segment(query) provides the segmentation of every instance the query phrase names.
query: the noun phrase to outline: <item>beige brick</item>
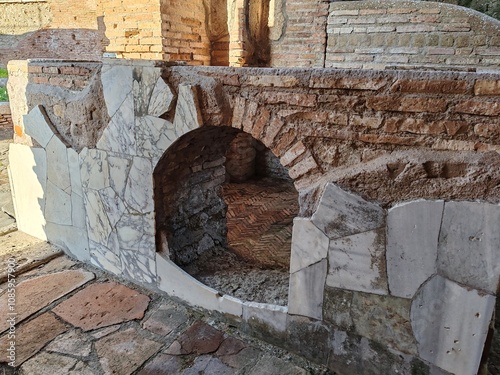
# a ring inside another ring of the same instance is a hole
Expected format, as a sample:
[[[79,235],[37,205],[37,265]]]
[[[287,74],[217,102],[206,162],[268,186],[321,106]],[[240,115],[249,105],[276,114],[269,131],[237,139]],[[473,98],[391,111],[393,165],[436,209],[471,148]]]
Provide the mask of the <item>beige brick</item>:
[[[477,80],[474,86],[474,94],[479,96],[482,95],[499,95],[500,97],[500,80]]]

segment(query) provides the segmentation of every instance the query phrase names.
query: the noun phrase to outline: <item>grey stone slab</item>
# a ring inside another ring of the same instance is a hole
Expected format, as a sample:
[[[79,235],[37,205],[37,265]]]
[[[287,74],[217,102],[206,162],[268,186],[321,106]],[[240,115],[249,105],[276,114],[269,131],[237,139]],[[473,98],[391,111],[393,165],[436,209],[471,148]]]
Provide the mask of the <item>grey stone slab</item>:
[[[48,241],[58,246],[74,257],[81,261],[90,261],[89,243],[87,231],[86,229],[78,228],[71,226],[56,224],[49,222],[47,222],[45,230],[46,232]]]
[[[295,218],[293,224],[290,267],[290,272],[293,273],[301,269],[305,268],[326,258],[328,253],[329,241],[328,237],[314,225],[310,219],[302,218]]]
[[[79,195],[75,193],[71,193],[71,207],[72,211],[71,215],[72,219],[72,225],[77,228],[84,229],[86,230],[86,213],[83,198]]]
[[[66,356],[53,353],[42,352],[24,363],[21,368],[20,373],[23,375],[35,374],[40,375],[94,375],[95,373],[82,361]]]
[[[440,276],[435,276],[425,284],[415,297],[411,309],[411,321],[414,334],[417,341],[419,354],[421,358],[451,373],[472,375],[477,373],[495,304],[495,296],[480,293],[475,289],[466,288]]]
[[[438,248],[438,268],[441,273],[452,280],[478,289],[482,289],[492,293],[496,293],[499,280],[500,270],[500,206],[486,203],[470,202],[446,202],[444,210],[443,219]]]
[[[47,176],[47,160],[45,150],[40,148],[31,148],[27,146],[19,144],[10,144],[9,151],[9,162],[10,174],[12,185],[12,192],[18,229],[35,237],[45,240],[47,239],[44,228],[46,222],[44,214],[46,201],[45,197]]]
[[[276,374],[299,375],[306,375],[308,372],[304,369],[294,365],[279,358],[271,356],[265,356],[259,360],[256,364],[250,371],[251,374],[256,375]]]
[[[23,116],[23,121],[25,129],[26,134],[33,137],[44,149],[54,135],[54,131],[50,124],[51,124],[50,120],[46,114],[44,109],[41,105],[37,105],[26,115]]]
[[[438,240],[445,201],[414,201],[397,206],[389,210],[387,220],[387,270],[390,293],[395,296],[406,298],[412,298],[419,288],[421,284],[437,272],[437,256]]]
[[[160,77],[157,81],[152,93],[149,104],[148,111],[149,115],[158,117],[167,112],[171,109],[174,96],[171,89],[165,81]]]
[[[385,231],[384,228],[362,233],[335,240],[331,240],[329,251],[329,268],[326,284],[332,287],[385,295],[388,292],[386,270],[385,247]]]
[[[81,179],[80,170],[80,162],[78,153],[72,148],[67,148],[67,157],[69,176],[70,176],[71,192],[72,194],[76,194],[82,197],[83,196]]]
[[[47,176],[49,181],[56,186],[65,192],[70,193],[71,184],[69,168],[67,148],[56,135],[49,142],[46,147],[47,159]]]
[[[203,355],[196,358],[192,366],[186,369],[181,373],[184,375],[213,374],[222,375],[229,375],[236,374],[237,370],[230,367],[225,364],[219,359],[215,357],[208,355]]]
[[[258,324],[263,324],[268,326],[272,330],[276,332],[285,332],[286,330],[288,308],[284,306],[280,306],[261,303],[253,302],[245,302],[243,305],[243,319],[248,322],[258,322]]]
[[[128,206],[130,208],[141,213],[151,212],[154,210],[153,193],[153,173],[151,161],[145,158],[134,157],[133,160],[128,177],[124,196],[124,200]]]
[[[108,113],[110,117],[113,117],[116,112],[121,106],[127,97],[132,92],[133,86],[133,67],[129,66],[113,66],[105,65],[102,70],[101,77],[104,97],[106,104]],[[134,107],[132,102],[132,104],[132,110]]]
[[[47,351],[81,357],[86,357],[90,355],[92,348],[91,349],[92,344],[87,335],[85,335],[76,330],[72,330],[55,338],[46,348]]]
[[[300,270],[290,275],[289,294],[289,314],[300,315],[320,320],[322,319],[323,297],[325,282],[327,271],[327,259],[323,260],[306,268]]]
[[[185,84],[180,84],[178,88],[178,97],[175,111],[174,126],[177,137],[179,137],[188,132],[199,127],[203,124],[203,120],[197,97],[197,86],[193,86]]]
[[[55,185],[48,180],[46,187],[46,196],[45,215],[46,221],[56,224],[65,225],[72,225],[72,211],[71,196]]]
[[[356,195],[347,192],[332,183],[328,183],[322,196],[318,207],[312,218],[313,223],[331,239],[339,238],[375,229],[384,225],[385,213],[383,209],[376,204],[368,202]]]
[[[16,222],[15,219],[3,212],[0,212],[0,233],[2,232],[3,228],[10,227],[14,225],[15,225]]]

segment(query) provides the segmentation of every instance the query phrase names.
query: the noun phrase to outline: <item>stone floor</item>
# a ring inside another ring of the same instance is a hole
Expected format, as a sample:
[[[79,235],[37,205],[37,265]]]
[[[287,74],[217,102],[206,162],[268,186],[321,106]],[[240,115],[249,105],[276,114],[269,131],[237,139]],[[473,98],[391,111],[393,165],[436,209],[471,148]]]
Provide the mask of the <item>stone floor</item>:
[[[227,321],[209,313],[193,309],[164,295],[139,288],[123,280],[68,258],[58,248],[16,230],[12,212],[6,169],[8,144],[12,136],[10,129],[0,129],[0,196],[6,209],[0,210],[9,219],[0,218],[0,374],[47,375],[94,375],[109,374],[120,375],[205,374],[209,375],[240,374],[328,374],[328,371],[284,350],[255,339],[237,330]],[[14,367],[9,365],[11,348],[15,351]],[[15,299],[12,293],[8,280],[15,285]],[[15,318],[15,326],[12,327],[10,318]]]

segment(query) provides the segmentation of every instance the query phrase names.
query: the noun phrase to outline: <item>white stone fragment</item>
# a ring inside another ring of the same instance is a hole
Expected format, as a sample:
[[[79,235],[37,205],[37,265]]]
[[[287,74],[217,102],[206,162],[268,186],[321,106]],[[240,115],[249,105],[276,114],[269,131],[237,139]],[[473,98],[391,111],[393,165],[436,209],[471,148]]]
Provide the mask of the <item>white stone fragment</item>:
[[[421,284],[437,272],[437,251],[439,235],[444,206],[444,201],[414,201],[394,207],[388,212],[387,223],[387,242],[386,253],[389,288],[392,295],[404,298],[412,298],[419,288]]]
[[[104,247],[98,244],[93,244],[92,242],[90,243],[91,249],[91,263],[99,268],[106,270],[112,273],[117,275],[121,275],[122,269],[120,257]]]
[[[124,213],[126,209],[125,205],[122,200],[111,187],[108,187],[99,191],[99,194],[104,207],[111,225],[113,228],[118,223]]]
[[[492,204],[475,202],[445,202],[442,227],[439,238],[438,253],[438,268],[440,273],[452,280],[475,288],[485,290],[490,293],[496,293],[500,274],[500,206]]]
[[[75,193],[71,193],[72,221],[72,225],[77,228],[84,229],[86,230],[86,213],[84,204],[83,197]]]
[[[46,147],[47,156],[48,180],[56,186],[67,193],[71,193],[71,182],[69,168],[67,148],[57,136],[54,136],[49,142]]]
[[[495,297],[491,295],[481,294],[476,290],[465,288],[440,276],[435,276],[429,280],[417,294],[412,304],[411,313],[411,321],[414,334],[417,341],[420,357],[425,360],[453,374],[468,375],[473,375],[477,373],[495,304]]]
[[[46,188],[46,198],[45,215],[46,221],[56,224],[63,225],[72,225],[72,213],[71,196],[52,183],[48,180]]]
[[[213,310],[232,315],[237,317],[241,317],[243,312],[243,305],[238,299],[228,296],[223,296],[215,290],[206,286],[183,271],[172,262],[162,257],[160,254],[156,253],[156,260],[158,280],[158,288],[168,294],[179,298],[194,306],[198,306],[209,310]]]
[[[80,162],[78,153],[72,148],[67,148],[67,152],[68,168],[70,176],[71,190],[72,194],[76,194],[82,197],[83,196],[81,179],[80,172]]]
[[[158,117],[167,112],[171,109],[172,104],[174,96],[170,88],[166,82],[160,77],[157,82],[153,90],[149,104],[148,111],[149,115]]]
[[[142,115],[148,114],[148,109],[154,87],[155,87],[159,78],[161,74],[161,69],[154,67],[140,67],[142,68],[135,67],[134,74],[134,78],[133,89],[136,113]]]
[[[132,251],[121,249],[119,253],[122,265],[122,271],[125,277],[143,283],[153,284],[156,280],[156,265],[154,259],[152,259],[139,253],[138,251]]]
[[[295,218],[293,224],[290,267],[290,272],[293,273],[301,269],[305,268],[326,258],[328,253],[329,241],[328,237],[313,224],[310,219],[302,218]]]
[[[89,239],[90,240],[100,245],[104,246],[108,243],[108,239],[112,229],[104,206],[100,198],[98,191],[88,190],[84,196],[84,199],[87,216],[87,224]]]
[[[81,175],[82,187],[97,190],[110,186],[109,175],[109,166],[106,158],[107,154],[105,151],[84,148],[80,153],[81,167]]]
[[[329,252],[329,267],[327,279],[327,285],[332,287],[365,292],[383,295],[387,295],[387,281],[385,265],[385,232],[382,228],[378,230],[371,231],[354,235],[331,241]]]
[[[199,127],[203,124],[203,120],[197,96],[197,86],[193,86],[185,84],[180,84],[178,88],[179,91],[175,113],[174,126],[177,137],[179,137],[188,132]]]
[[[323,298],[326,274],[327,274],[327,259],[323,260],[306,268],[300,270],[290,275],[289,294],[289,314],[306,316],[315,319],[321,320],[322,316]]]
[[[280,306],[262,303],[252,302],[243,302],[243,319],[248,322],[256,321],[260,324],[264,324],[276,332],[285,332],[287,323],[288,313],[288,308],[285,306]]]
[[[158,160],[163,155],[166,150],[176,139],[175,130],[172,122],[151,116],[137,117],[136,124],[136,132],[138,155],[141,156],[151,158]]]
[[[46,227],[47,237],[48,241],[70,253],[73,256],[79,260],[85,262],[90,260],[89,244],[88,237],[86,230],[72,226],[63,225],[47,222]]]
[[[97,143],[97,148],[102,150],[111,151],[118,153],[130,155],[136,155],[135,124],[135,118],[133,102],[133,94],[130,93],[116,112],[108,125],[104,130],[101,137]]]
[[[123,198],[125,192],[126,184],[130,168],[132,161],[129,159],[117,157],[109,156],[108,159],[109,177],[110,185],[113,189],[119,196]]]
[[[133,86],[133,66],[113,66],[105,65],[102,70],[101,77],[104,97],[108,113],[110,117],[113,117],[116,112],[130,93],[132,92]],[[133,102],[132,104],[132,110],[134,107]]]
[[[146,213],[154,210],[153,193],[153,174],[151,161],[145,158],[134,157],[129,173],[124,196],[124,200],[129,207],[141,213]]]
[[[34,138],[44,149],[54,135],[54,131],[50,121],[43,107],[39,105],[37,105],[26,115],[23,116],[23,120],[25,133]]]
[[[13,198],[18,229],[23,232],[43,240],[47,240],[45,229],[46,222],[44,214],[46,201],[45,196],[47,177],[47,172],[46,153],[44,149],[31,147],[19,144],[9,144],[9,166],[12,194]]]
[[[376,204],[365,201],[361,197],[347,192],[332,183],[328,183],[322,196],[318,207],[312,218],[313,223],[331,239],[339,238],[375,229],[384,225],[384,210]]]

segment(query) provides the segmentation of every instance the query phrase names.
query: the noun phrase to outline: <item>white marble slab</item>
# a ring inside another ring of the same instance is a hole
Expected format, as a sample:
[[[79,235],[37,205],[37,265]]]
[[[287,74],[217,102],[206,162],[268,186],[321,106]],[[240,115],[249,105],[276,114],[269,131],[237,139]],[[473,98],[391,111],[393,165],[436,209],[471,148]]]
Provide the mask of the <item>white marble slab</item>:
[[[45,217],[47,222],[50,222],[55,224],[72,226],[72,211],[71,196],[55,185],[48,181],[47,180],[46,192],[46,196]]]
[[[133,66],[122,66],[114,65],[116,66],[104,65],[102,69],[101,76],[104,97],[108,113],[110,117],[113,117],[124,101],[127,96],[132,92],[133,86]],[[132,110],[134,107],[132,104]]]
[[[165,81],[160,77],[157,81],[152,93],[149,104],[148,111],[149,115],[158,117],[169,111],[171,109],[174,96],[171,89]]]
[[[128,177],[124,196],[124,200],[128,207],[141,213],[151,212],[154,210],[153,193],[153,173],[151,161],[145,158],[135,157],[134,156]]]
[[[328,253],[329,241],[328,237],[313,224],[310,219],[304,218],[295,218],[293,222],[293,226],[291,250],[290,272],[293,273],[301,269],[305,268],[326,258]]]
[[[71,183],[69,167],[67,147],[61,141],[57,136],[53,136],[46,147],[47,159],[47,168],[48,180],[59,188],[67,193],[71,193]]]
[[[81,175],[82,187],[97,190],[106,188],[106,187],[110,186],[109,175],[109,168],[107,160],[107,153],[101,150],[84,148],[80,153]]]
[[[24,132],[33,138],[44,148],[45,148],[51,139],[54,135],[54,129],[48,124],[52,124],[51,123],[45,112],[44,108],[40,105],[36,105],[27,115],[23,115]]]
[[[197,96],[197,86],[193,86],[185,84],[180,84],[178,88],[178,97],[175,112],[174,125],[177,138],[188,132],[199,127],[203,124],[203,120]]]

